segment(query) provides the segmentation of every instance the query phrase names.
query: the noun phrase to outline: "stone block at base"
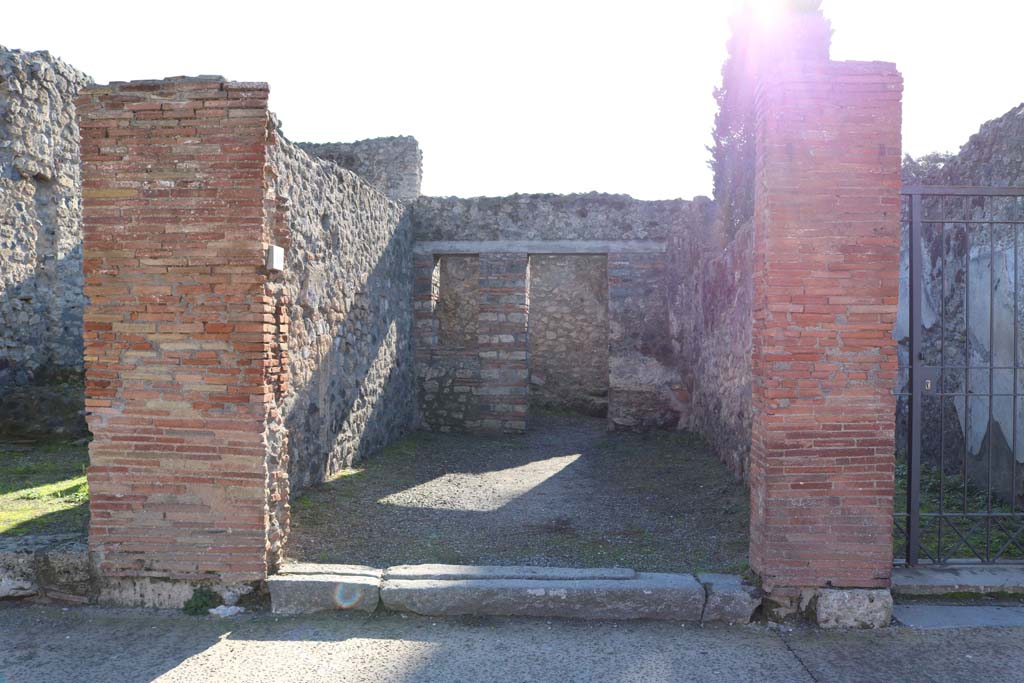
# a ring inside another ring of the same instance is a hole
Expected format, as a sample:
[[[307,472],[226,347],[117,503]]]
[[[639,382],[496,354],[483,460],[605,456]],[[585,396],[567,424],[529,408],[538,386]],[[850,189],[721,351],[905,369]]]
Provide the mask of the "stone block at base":
[[[822,589],[818,592],[815,615],[817,624],[823,628],[880,628],[888,626],[891,622],[893,605],[892,595],[888,589]]]
[[[38,596],[46,599],[81,603],[89,601],[93,593],[93,574],[85,537],[77,534],[55,534],[0,538],[0,598],[16,598]]]
[[[269,577],[267,583],[271,598],[272,611],[277,614],[293,615],[336,610],[353,610],[371,613],[377,609],[380,599],[381,570],[362,568],[368,570],[357,574],[281,574]]]
[[[257,585],[252,582],[201,582],[144,577],[123,577],[121,578],[102,578],[98,580],[98,603],[105,606],[116,607],[154,608],[165,609],[181,609],[192,596],[197,588],[202,587],[208,588],[220,596],[224,603],[230,605],[237,601],[238,597],[252,592]]]

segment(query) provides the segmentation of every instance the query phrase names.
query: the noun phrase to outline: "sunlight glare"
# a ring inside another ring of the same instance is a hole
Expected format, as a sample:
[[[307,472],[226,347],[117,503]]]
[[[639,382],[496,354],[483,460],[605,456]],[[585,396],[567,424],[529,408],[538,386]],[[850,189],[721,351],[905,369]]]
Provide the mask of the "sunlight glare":
[[[787,10],[787,0],[749,0],[749,4],[752,10],[754,16],[759,24],[766,29],[771,30],[777,27],[780,23]]]
[[[504,470],[475,473],[450,473],[411,488],[397,492],[380,499],[377,503],[401,507],[471,512],[492,512],[536,488],[556,475],[578,459],[581,454],[573,454],[540,460]]]

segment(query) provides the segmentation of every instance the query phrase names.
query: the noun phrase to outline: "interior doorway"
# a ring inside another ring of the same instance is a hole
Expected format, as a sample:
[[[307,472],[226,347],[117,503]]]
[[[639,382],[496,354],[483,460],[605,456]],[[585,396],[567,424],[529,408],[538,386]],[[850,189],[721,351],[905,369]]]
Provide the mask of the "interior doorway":
[[[577,413],[594,417],[606,417],[608,408],[609,368],[608,276],[606,255],[557,254],[553,255],[531,255],[530,260],[529,360],[530,368],[530,407]]]

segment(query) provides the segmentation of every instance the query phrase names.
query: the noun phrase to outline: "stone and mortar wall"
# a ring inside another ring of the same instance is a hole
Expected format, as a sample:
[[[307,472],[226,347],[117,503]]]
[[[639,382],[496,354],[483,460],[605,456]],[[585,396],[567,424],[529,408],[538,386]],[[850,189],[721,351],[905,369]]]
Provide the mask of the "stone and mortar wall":
[[[405,210],[349,171],[310,156],[281,137],[267,109],[267,85],[203,77],[121,83],[85,88],[77,100],[81,145],[84,237],[86,402],[93,439],[90,448],[90,553],[96,569],[98,600],[122,604],[179,606],[198,581],[232,592],[265,577],[281,560],[288,527],[289,471],[297,486],[315,481],[377,449],[415,425],[417,419],[412,339],[412,250]],[[284,246],[288,257],[284,272],[269,272],[264,261],[270,244]]]
[[[282,229],[286,236],[286,266],[274,294],[288,310],[291,391],[283,395],[282,410],[289,440],[289,470],[291,485],[296,488],[319,482],[357,460],[375,452],[413,427],[417,421],[413,346],[411,229],[403,208],[349,170],[311,155],[279,134],[268,152],[271,191],[278,205],[285,207]]]
[[[46,52],[9,51],[0,46],[0,432],[33,433],[84,432],[82,373],[82,311],[81,212],[78,127],[75,118],[74,98],[91,79]]]
[[[480,428],[479,398],[476,391],[480,384],[480,357],[478,349],[480,298],[480,269],[478,255],[447,255],[437,258],[428,255],[425,260],[431,267],[431,288],[436,301],[436,338],[421,337],[417,344],[419,383],[419,400],[424,424],[437,431],[456,431]]]
[[[421,197],[411,206],[415,240],[420,241],[569,240],[666,240],[673,231],[688,229],[686,210],[689,202],[682,200],[640,201],[625,195],[591,193],[570,195],[528,194],[499,197],[460,198],[454,197]]]
[[[746,478],[751,438],[751,340],[753,251],[751,222],[742,225],[723,248],[716,237],[721,234],[712,204],[705,201],[702,233],[681,235],[670,242],[669,280],[672,338],[677,361],[690,395],[690,428],[702,435],[727,467],[737,476]]]
[[[666,254],[617,254],[608,255],[609,380],[608,423],[610,429],[639,430],[651,428],[683,429],[688,425],[689,413],[688,393],[682,382],[682,375],[675,366],[669,328],[667,261]]]
[[[300,147],[313,156],[328,160],[354,172],[392,200],[400,202],[411,202],[419,197],[422,178],[422,153],[415,138],[408,136],[394,136],[347,143],[298,143]]]
[[[529,355],[531,375],[530,404],[550,409],[568,410],[601,417],[607,416],[609,371],[608,358],[608,290],[607,255],[536,255],[531,257]]]
[[[673,234],[693,231],[703,212],[692,210],[693,203],[680,200],[646,202],[619,195],[588,194],[584,195],[516,195],[508,197],[471,199],[422,197],[411,206],[415,241],[434,244],[439,255],[456,243],[479,243],[487,248],[480,260],[506,252],[528,254],[532,259],[566,253],[601,258],[606,265],[607,319],[609,426],[617,429],[684,428],[688,421],[688,398],[669,338],[669,323],[666,243]],[[430,304],[427,272],[432,264],[424,258],[420,280],[424,284],[420,300],[424,344],[436,339],[436,328],[431,328],[429,317],[436,314]],[[431,366],[431,353],[421,353],[421,377],[440,372]],[[529,308],[528,281],[523,284],[524,310]],[[505,353],[526,353],[529,347],[501,349]],[[545,251],[545,242],[560,245],[558,250]],[[535,313],[530,322],[543,326]],[[484,387],[480,384],[473,389],[479,396]],[[514,278],[499,284],[505,288]],[[576,242],[578,249],[565,245]],[[506,376],[512,369],[501,370]]]

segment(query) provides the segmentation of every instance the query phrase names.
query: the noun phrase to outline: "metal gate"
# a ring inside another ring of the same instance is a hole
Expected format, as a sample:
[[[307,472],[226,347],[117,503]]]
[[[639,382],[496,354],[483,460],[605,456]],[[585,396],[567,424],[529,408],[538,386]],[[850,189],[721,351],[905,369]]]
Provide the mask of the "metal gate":
[[[968,562],[1024,562],[1024,405],[1021,400],[1024,313],[1019,285],[1024,274],[1024,239],[1019,235],[1024,224],[1024,188],[994,188],[921,186],[903,188],[903,241],[898,331],[901,361],[898,388],[896,475],[895,556],[908,564]]]

